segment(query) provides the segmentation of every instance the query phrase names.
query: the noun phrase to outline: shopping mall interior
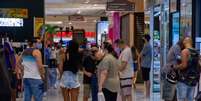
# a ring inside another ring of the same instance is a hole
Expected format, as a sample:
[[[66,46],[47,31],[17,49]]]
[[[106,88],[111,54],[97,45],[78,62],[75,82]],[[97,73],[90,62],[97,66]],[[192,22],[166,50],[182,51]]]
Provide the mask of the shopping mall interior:
[[[114,44],[117,39],[121,39],[130,47],[134,46],[140,53],[143,48],[143,36],[148,34],[151,38],[149,43],[153,46],[152,51],[153,55],[150,75],[150,97],[148,100],[145,96],[145,91],[141,73],[141,71],[138,72],[136,84],[132,91],[132,101],[163,101],[162,97],[161,74],[161,70],[167,63],[167,54],[170,47],[176,44],[183,37],[188,36],[192,38],[194,47],[201,53],[201,22],[200,18],[201,14],[201,0],[0,0],[0,37],[2,46],[7,40],[17,52],[22,52],[27,46],[27,40],[34,38],[38,38],[40,43],[39,47],[42,53],[43,59],[43,64],[48,65],[45,55],[45,48],[49,46],[56,47],[60,45],[65,48],[68,45],[70,40],[75,39],[81,44],[87,39],[87,47],[98,46],[96,47],[101,48],[102,44],[106,41]],[[49,88],[47,83],[45,86],[44,101],[63,101],[63,99],[59,84],[53,89]],[[79,97],[78,101],[82,101],[84,94],[82,82],[83,80],[83,73],[81,70],[78,75],[81,83]],[[17,101],[23,101],[23,90],[17,96]],[[121,96],[119,93],[118,96],[117,101],[121,101]],[[46,80],[48,83],[48,72],[46,72]],[[1,67],[6,63],[0,63]],[[91,101],[91,98],[88,99]]]

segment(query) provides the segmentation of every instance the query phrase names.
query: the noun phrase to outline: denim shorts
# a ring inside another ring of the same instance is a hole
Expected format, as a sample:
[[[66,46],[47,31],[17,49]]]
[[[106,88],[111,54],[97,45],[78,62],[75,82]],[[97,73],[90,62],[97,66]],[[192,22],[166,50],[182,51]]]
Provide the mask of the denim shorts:
[[[80,87],[80,84],[78,79],[78,75],[73,73],[70,71],[64,71],[60,82],[60,86],[66,88],[71,89]]]
[[[186,85],[185,83],[179,82],[177,84],[177,97],[178,101],[185,101],[183,100],[187,99],[187,101],[193,101],[194,97],[195,87]]]

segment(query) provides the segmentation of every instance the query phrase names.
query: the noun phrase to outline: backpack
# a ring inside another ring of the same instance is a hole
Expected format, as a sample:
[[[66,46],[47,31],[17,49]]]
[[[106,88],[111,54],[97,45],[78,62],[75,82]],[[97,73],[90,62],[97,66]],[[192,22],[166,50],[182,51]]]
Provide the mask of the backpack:
[[[184,83],[189,86],[196,86],[196,85],[199,81],[200,74],[199,63],[199,53],[194,49],[188,49],[190,53],[190,56],[188,62],[187,68],[184,70],[180,70],[180,81]]]

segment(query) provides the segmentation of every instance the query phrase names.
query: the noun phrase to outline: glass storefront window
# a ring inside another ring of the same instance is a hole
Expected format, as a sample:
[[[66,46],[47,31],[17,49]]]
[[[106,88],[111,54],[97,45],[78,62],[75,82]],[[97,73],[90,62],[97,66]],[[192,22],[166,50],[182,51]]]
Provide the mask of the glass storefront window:
[[[191,31],[192,33],[192,0],[181,0],[180,3],[180,11],[181,13],[180,17],[181,15],[180,20],[181,25],[180,30],[181,34],[185,36],[191,36],[192,35]]]

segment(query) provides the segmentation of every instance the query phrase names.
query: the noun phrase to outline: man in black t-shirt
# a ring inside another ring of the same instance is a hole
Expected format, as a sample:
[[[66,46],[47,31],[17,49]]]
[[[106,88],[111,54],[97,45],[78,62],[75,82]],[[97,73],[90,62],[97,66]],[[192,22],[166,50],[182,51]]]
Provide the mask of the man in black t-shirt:
[[[96,61],[93,54],[95,50],[96,52],[97,48],[91,48],[93,49],[89,50],[87,54],[88,54],[88,55],[84,57],[83,63],[84,79],[83,81],[84,85],[84,96],[83,100],[84,99],[83,101],[88,101],[88,100],[90,96],[91,93],[92,95],[92,101],[97,101],[97,95],[96,97],[98,90],[98,88],[96,92],[96,87],[93,86],[96,85],[97,78],[96,77]]]

